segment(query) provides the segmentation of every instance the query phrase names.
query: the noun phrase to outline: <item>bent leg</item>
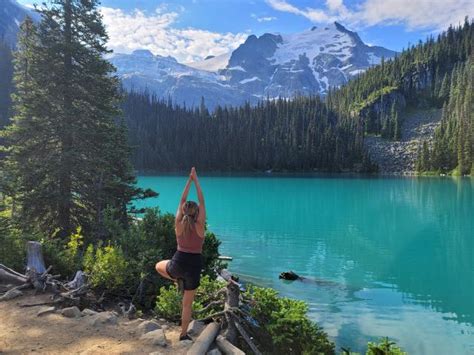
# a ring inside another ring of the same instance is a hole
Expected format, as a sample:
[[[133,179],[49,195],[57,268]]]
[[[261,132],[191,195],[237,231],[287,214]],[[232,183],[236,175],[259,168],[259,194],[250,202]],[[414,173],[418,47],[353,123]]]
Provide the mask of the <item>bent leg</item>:
[[[182,313],[181,328],[182,326],[181,336],[186,335],[187,333],[188,326],[191,320],[192,312],[192,304],[194,300],[196,289],[194,290],[185,290],[184,293],[182,303]]]
[[[167,266],[170,261],[171,260],[164,260],[159,262],[155,265],[155,267],[156,271],[161,275],[164,277],[173,281],[177,281],[169,275],[167,271]]]

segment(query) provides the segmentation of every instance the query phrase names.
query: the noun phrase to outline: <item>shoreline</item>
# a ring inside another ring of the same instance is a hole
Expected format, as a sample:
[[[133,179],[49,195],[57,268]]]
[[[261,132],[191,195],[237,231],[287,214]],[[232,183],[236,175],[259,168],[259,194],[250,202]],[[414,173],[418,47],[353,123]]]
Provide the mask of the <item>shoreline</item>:
[[[235,178],[256,177],[267,178],[278,177],[282,178],[286,177],[291,178],[308,178],[312,177],[317,178],[371,178],[375,179],[380,178],[449,178],[453,179],[464,178],[474,178],[474,176],[470,175],[459,176],[448,174],[418,174],[414,172],[409,172],[399,173],[395,172],[391,173],[378,173],[336,172],[314,172],[296,171],[290,172],[288,171],[274,172],[233,171],[209,171],[203,170],[201,175],[204,177],[231,177]],[[135,176],[141,176],[145,177],[154,176],[161,176],[176,177],[187,176],[188,172],[186,171],[159,171],[146,170],[142,171],[135,171]]]

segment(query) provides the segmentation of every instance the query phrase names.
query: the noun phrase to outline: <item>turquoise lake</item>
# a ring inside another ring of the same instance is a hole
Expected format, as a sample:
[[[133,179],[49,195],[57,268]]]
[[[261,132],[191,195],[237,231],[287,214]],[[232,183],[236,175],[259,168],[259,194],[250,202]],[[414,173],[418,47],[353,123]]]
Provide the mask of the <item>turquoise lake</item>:
[[[349,347],[354,351],[365,351],[367,342],[386,335],[395,340],[410,354],[474,354],[474,180],[445,178],[367,178],[292,176],[204,176],[200,178],[206,200],[209,228],[222,241],[221,254],[234,257],[229,268],[243,279],[260,285],[275,288],[281,295],[303,300],[309,304],[309,316],[321,325],[335,342],[339,351],[341,346]],[[181,176],[140,176],[138,182],[140,187],[149,187],[160,193],[159,197],[141,202],[138,206],[159,206],[160,210],[174,213],[187,177]],[[278,280],[279,272],[291,270],[312,280],[304,283]],[[193,188],[190,198],[197,199]]]

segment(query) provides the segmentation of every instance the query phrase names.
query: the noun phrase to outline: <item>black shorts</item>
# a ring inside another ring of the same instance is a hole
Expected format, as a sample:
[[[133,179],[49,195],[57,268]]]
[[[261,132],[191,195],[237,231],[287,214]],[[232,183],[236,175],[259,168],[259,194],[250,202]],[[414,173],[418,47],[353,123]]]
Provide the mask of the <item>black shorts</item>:
[[[166,270],[169,275],[174,279],[182,278],[184,282],[184,290],[193,290],[199,287],[200,283],[200,276],[203,264],[202,256],[201,254],[185,253],[187,252],[176,251],[172,259],[167,263]]]

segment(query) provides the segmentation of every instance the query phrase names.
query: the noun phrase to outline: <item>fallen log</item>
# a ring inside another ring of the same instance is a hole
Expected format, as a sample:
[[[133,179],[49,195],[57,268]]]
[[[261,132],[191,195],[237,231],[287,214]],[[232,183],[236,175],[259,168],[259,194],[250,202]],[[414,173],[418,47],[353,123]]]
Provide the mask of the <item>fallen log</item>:
[[[27,281],[26,276],[22,275],[19,276],[15,274],[13,274],[6,270],[2,269],[0,269],[0,283],[18,285],[23,284]]]
[[[227,355],[245,355],[245,353],[241,350],[228,341],[224,336],[220,335],[216,337],[216,343],[220,351]]]
[[[200,355],[205,354],[217,336],[220,330],[220,324],[216,322],[211,322],[213,323],[209,323],[196,340],[188,351],[186,355]]]

